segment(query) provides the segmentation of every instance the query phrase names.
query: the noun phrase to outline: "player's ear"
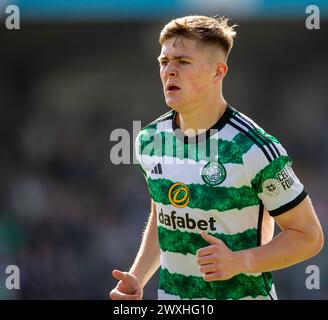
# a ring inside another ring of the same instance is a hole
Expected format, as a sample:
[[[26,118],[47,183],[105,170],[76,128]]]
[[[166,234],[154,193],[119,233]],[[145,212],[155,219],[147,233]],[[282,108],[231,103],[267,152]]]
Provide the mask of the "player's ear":
[[[223,80],[226,75],[228,71],[228,67],[227,64],[221,62],[217,64],[216,67],[214,78],[216,78],[220,80]]]

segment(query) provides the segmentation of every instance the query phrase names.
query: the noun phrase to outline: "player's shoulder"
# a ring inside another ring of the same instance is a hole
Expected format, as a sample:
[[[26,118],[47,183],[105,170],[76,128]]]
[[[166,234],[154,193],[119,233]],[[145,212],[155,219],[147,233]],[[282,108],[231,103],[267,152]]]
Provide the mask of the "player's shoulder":
[[[150,132],[162,131],[160,130],[163,129],[164,125],[166,127],[168,127],[172,125],[172,120],[174,116],[174,110],[171,110],[161,115],[154,120],[143,127],[141,131],[142,134],[146,134]]]
[[[172,128],[172,120],[174,116],[174,110],[170,110],[170,111],[163,114],[148,124],[143,127],[142,128],[138,133],[135,142],[136,149],[137,155],[142,154],[142,150],[148,145],[153,143],[155,138],[162,134],[162,132],[169,130]]]
[[[238,127],[238,128],[241,132],[245,130],[244,134],[251,133],[252,133],[257,136],[264,137],[262,138],[268,139],[276,143],[280,144],[279,140],[273,135],[265,130],[256,122],[248,116],[241,112],[235,109],[232,115],[232,120]]]
[[[275,136],[265,130],[256,122],[248,116],[235,109],[231,116],[229,123],[238,133],[242,138],[236,140],[243,144],[241,147],[246,144],[252,146],[252,153],[260,154],[266,158],[270,162],[286,152],[285,151],[280,142]]]

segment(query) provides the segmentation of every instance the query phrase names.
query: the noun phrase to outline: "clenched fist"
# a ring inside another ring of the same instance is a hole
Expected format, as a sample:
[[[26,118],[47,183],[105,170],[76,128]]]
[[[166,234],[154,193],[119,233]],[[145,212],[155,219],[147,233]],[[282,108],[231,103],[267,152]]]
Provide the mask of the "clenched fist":
[[[203,273],[203,277],[205,281],[227,280],[238,274],[242,272],[240,268],[240,264],[237,258],[237,254],[229,249],[224,242],[217,238],[204,232],[201,232],[201,235],[210,245],[200,249],[196,253],[196,259],[197,263],[200,267],[200,271]]]

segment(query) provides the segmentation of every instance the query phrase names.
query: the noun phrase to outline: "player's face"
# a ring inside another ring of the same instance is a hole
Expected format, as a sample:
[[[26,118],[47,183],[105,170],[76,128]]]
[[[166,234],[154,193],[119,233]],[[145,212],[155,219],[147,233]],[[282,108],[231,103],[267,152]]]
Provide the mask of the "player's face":
[[[163,86],[164,93],[167,105],[172,108],[180,112],[190,110],[203,104],[213,97],[213,93],[215,82],[213,79],[215,75],[215,64],[211,63],[209,48],[203,46],[199,41],[180,37],[167,39],[162,46],[161,54],[158,59],[160,64],[160,75]]]

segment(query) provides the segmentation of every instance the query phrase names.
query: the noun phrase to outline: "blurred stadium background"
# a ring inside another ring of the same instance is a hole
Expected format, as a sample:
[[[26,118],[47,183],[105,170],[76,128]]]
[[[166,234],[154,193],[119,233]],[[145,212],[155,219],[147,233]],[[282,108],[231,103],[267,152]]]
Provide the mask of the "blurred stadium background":
[[[225,98],[234,106],[252,117],[267,130],[279,138],[294,160],[294,168],[311,196],[325,232],[328,227],[327,167],[328,159],[328,140],[325,133],[328,115],[327,30],[328,1],[256,0],[221,1],[217,0],[134,1],[76,0],[42,1],[38,0],[4,1],[0,0],[0,272],[0,299],[106,299],[115,282],[111,275],[112,268],[128,269],[136,254],[150,207],[147,188],[141,173],[134,165],[112,165],[109,157],[110,149],[114,144],[109,141],[110,132],[117,128],[124,128],[132,132],[132,120],[140,120],[145,125],[167,110],[163,97],[156,59],[159,53],[158,35],[164,24],[174,17],[189,14],[226,15],[239,25],[237,38],[229,62],[230,69],[224,85]],[[327,244],[320,254],[311,260],[274,273],[279,299],[328,299],[328,252]],[[5,6],[15,4],[20,8],[21,30],[10,30],[5,29]],[[5,267],[12,264],[19,266],[21,277],[20,290],[6,290],[5,285]],[[312,4],[320,7],[320,30],[306,30],[305,25],[305,7]],[[311,264],[320,266],[320,290],[306,290],[306,267]],[[144,299],[156,299],[157,274],[145,290]]]

